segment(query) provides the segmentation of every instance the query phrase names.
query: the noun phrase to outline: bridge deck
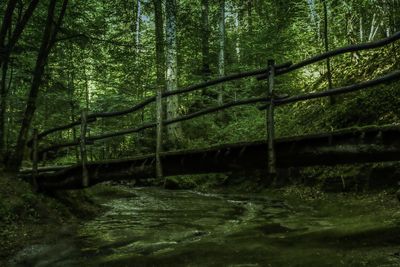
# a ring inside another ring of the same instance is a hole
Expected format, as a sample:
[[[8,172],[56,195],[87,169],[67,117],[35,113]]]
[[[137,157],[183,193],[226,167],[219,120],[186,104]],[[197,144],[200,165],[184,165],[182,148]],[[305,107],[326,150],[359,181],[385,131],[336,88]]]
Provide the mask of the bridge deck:
[[[276,139],[275,146],[276,146],[277,166],[281,168],[308,166],[390,161],[400,160],[400,126],[386,126],[384,127],[370,127],[346,129],[329,133],[308,135]],[[247,171],[267,169],[267,145],[265,141],[248,142],[222,145],[203,149],[198,149],[168,152],[162,153],[161,157],[164,176],[191,174]],[[155,178],[155,155],[151,154],[133,158],[94,162],[89,163],[87,167],[89,172],[90,180],[90,185],[111,180]],[[80,165],[75,165],[50,173],[41,172],[37,180],[42,187],[50,189],[77,189],[82,188],[82,174]],[[30,175],[25,170],[22,175]]]

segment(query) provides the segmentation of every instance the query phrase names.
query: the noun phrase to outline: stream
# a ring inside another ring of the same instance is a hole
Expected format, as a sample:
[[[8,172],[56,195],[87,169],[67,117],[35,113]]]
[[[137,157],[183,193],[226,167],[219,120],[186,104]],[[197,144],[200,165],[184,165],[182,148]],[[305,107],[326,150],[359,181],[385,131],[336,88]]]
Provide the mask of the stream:
[[[109,195],[105,194],[97,196],[102,205],[107,206],[107,211],[96,218],[76,226],[60,226],[51,237],[44,238],[43,243],[27,247],[15,256],[12,266],[149,266],[400,266],[400,216],[396,207],[384,209],[377,200],[340,200],[330,198],[316,201],[294,201],[275,194],[206,194],[189,191],[171,191],[155,188],[133,188],[118,186],[122,193]]]

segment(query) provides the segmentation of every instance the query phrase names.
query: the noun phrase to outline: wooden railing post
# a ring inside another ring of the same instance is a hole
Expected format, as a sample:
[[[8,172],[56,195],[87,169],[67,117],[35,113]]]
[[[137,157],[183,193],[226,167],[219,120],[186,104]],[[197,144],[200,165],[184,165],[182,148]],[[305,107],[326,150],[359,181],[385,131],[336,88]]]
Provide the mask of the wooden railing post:
[[[42,162],[42,163],[43,168],[46,164],[47,158],[47,152],[45,152],[43,153]]]
[[[157,122],[156,135],[156,151],[155,155],[156,161],[156,178],[161,179],[163,178],[162,164],[160,154],[162,151],[162,141],[163,125],[162,120],[163,122],[163,113],[162,94],[162,90],[157,91],[156,106],[156,118]]]
[[[274,145],[275,130],[274,119],[274,91],[275,69],[275,60],[268,60],[269,73],[267,97],[270,97],[270,102],[266,111],[267,136],[268,148],[268,174],[272,175],[276,175],[276,157]]]
[[[32,185],[35,191],[39,190],[38,189],[37,177],[38,175],[38,130],[35,128],[33,131],[33,135],[32,154]]]
[[[81,162],[82,168],[82,183],[83,187],[88,187],[89,185],[89,177],[87,167],[87,157],[86,142],[87,122],[87,116],[88,112],[87,109],[83,109],[81,115],[81,125],[80,146]]]

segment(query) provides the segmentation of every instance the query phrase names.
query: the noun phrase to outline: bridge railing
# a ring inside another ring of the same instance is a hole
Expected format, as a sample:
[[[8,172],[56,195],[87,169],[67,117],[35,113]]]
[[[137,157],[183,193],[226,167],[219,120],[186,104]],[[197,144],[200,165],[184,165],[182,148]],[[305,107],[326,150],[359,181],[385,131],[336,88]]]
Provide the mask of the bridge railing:
[[[38,155],[62,148],[74,146],[80,146],[81,156],[81,161],[83,169],[83,182],[84,186],[88,186],[89,180],[86,168],[87,157],[86,154],[86,145],[92,144],[96,141],[113,137],[136,133],[151,128],[157,128],[156,144],[157,176],[162,177],[162,168],[160,159],[162,127],[172,124],[188,120],[232,107],[257,103],[265,103],[260,109],[266,109],[268,152],[268,171],[272,174],[276,173],[275,166],[274,135],[274,107],[283,105],[316,98],[326,97],[348,93],[375,86],[380,84],[392,82],[400,79],[400,70],[396,70],[379,78],[343,87],[331,89],[320,92],[309,93],[288,97],[282,97],[276,96],[274,89],[274,81],[277,76],[289,73],[304,67],[332,57],[347,53],[354,52],[382,47],[392,43],[400,39],[400,32],[398,32],[387,38],[374,42],[348,46],[327,52],[308,59],[295,64],[290,62],[278,65],[272,60],[268,61],[268,68],[230,75],[172,91],[162,92],[139,103],[130,108],[124,110],[111,112],[103,112],[88,114],[87,110],[83,111],[80,119],[71,123],[50,129],[40,133],[35,130],[32,138],[28,144],[33,148],[33,176],[38,173],[37,162],[39,159]],[[268,89],[264,96],[247,99],[233,101],[217,106],[208,108],[178,117],[162,121],[162,99],[167,98],[171,96],[183,94],[210,87],[219,84],[244,78],[255,77],[259,80],[268,79]],[[137,127],[125,129],[119,131],[106,133],[96,136],[86,136],[87,125],[94,122],[99,118],[107,118],[120,116],[140,111],[155,101],[157,108],[157,121],[153,122],[145,123]],[[81,127],[81,137],[70,142],[50,146],[39,151],[39,141],[49,134],[70,129],[80,125]]]

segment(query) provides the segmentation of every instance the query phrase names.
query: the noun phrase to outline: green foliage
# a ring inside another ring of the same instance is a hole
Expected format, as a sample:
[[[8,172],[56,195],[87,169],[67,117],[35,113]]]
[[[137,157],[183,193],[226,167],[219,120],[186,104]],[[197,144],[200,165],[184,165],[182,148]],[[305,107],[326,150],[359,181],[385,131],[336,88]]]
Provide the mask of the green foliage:
[[[142,1],[142,10],[138,18],[137,0],[121,1],[75,1],[70,1],[66,16],[55,47],[48,62],[43,80],[35,114],[34,127],[43,130],[75,120],[80,116],[81,109],[88,107],[92,113],[125,109],[155,94],[157,87],[154,12],[153,1]],[[279,63],[288,61],[297,62],[322,52],[324,48],[322,35],[323,13],[322,4],[317,0],[313,6],[306,1],[226,1],[226,68],[227,74],[265,67],[268,59],[273,58]],[[399,123],[400,90],[397,83],[337,98],[337,104],[332,106],[325,100],[315,100],[277,108],[276,113],[276,126],[277,136],[287,136],[371,124]],[[371,41],[384,37],[400,29],[399,7],[386,2],[357,0],[352,2],[340,1],[328,1],[329,41],[331,49],[350,44]],[[217,2],[210,1],[209,20],[210,76],[204,77],[202,70],[202,33],[201,1],[179,0],[178,5],[178,79],[180,87],[218,77],[218,54],[220,42],[218,32],[219,6]],[[265,124],[264,113],[251,106],[230,109],[182,123],[183,137],[179,146],[184,148],[201,147],[223,143],[263,139],[265,135]],[[7,99],[7,149],[13,149],[25,106],[25,97],[31,82],[31,72],[34,66],[46,13],[47,4],[41,4],[13,53],[11,65],[7,80],[11,85]],[[381,49],[338,57],[332,60],[332,74],[335,87],[368,80],[399,68],[398,43]],[[265,95],[266,83],[250,79],[246,79],[181,96],[178,114],[185,114],[197,111],[209,106],[217,105],[217,96],[222,90],[224,102]],[[143,133],[109,139],[96,143],[90,151],[94,160],[153,152],[155,131],[148,130]],[[328,89],[325,61],[276,79],[277,92],[292,95]],[[155,106],[150,104],[143,112],[114,119],[101,119],[89,126],[91,136],[128,128],[132,128],[155,119]],[[41,143],[42,147],[52,144],[69,141],[79,136],[79,126],[75,130],[53,134]],[[62,164],[76,161],[75,149],[70,149],[57,163]]]

